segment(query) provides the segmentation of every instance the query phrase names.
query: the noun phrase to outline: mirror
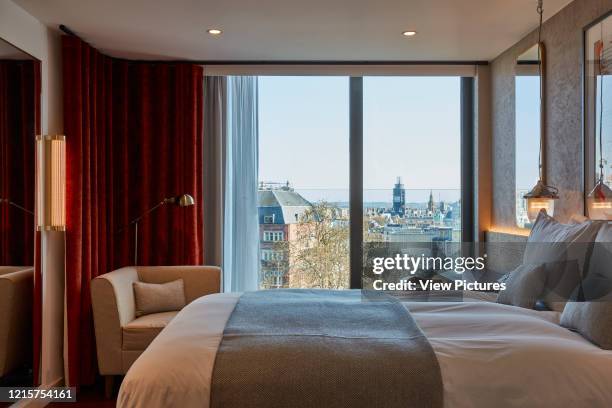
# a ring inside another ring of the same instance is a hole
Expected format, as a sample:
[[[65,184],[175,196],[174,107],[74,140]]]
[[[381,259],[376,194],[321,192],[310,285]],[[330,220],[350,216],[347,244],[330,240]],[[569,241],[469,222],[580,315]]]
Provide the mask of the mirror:
[[[0,314],[0,387],[33,386],[33,344],[32,325],[35,240],[35,136],[39,133],[40,103],[40,63],[28,54],[0,39]]]
[[[612,15],[608,15],[587,27],[584,34],[584,97],[585,175],[586,214],[590,219],[605,220],[612,220],[612,81]]]
[[[515,67],[515,171],[516,223],[521,228],[530,228],[531,224],[528,217],[528,210],[527,201],[522,197],[537,184],[539,177],[539,164],[541,121],[540,82],[544,73],[544,51],[543,44],[535,44],[518,57]]]

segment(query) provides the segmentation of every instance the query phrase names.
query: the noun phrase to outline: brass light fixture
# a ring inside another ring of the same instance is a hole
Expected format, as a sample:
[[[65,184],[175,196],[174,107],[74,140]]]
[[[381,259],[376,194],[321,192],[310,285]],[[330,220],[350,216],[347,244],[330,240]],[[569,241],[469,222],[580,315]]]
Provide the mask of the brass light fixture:
[[[195,205],[195,200],[191,195],[187,194],[182,194],[182,195],[166,198],[140,215],[140,216],[130,221],[129,225],[134,225],[135,232],[134,249],[134,266],[137,266],[138,254],[138,224],[140,220],[160,207],[168,204],[173,205],[180,207],[187,207]]]
[[[602,45],[599,57],[600,93],[599,143],[600,156],[599,167],[599,175],[595,186],[587,197],[587,202],[588,214],[591,219],[608,220],[612,219],[612,190],[608,187],[604,181],[603,132],[603,93],[604,89],[603,84],[604,75],[603,58],[603,32],[602,35]]]
[[[538,214],[541,210],[545,210],[548,215],[553,216],[555,200],[559,198],[557,188],[546,184],[545,169],[546,164],[545,157],[544,139],[545,121],[543,120],[545,115],[544,110],[544,82],[542,75],[543,53],[542,54],[543,45],[541,41],[541,36],[543,16],[543,0],[538,0],[537,11],[539,15],[538,42],[538,68],[540,79],[540,113],[541,117],[540,124],[540,143],[539,166],[539,179],[537,183],[528,193],[523,196],[527,202],[527,216],[530,222],[534,222]]]
[[[64,135],[46,135],[36,137],[37,161],[36,167],[37,187],[37,230],[42,231],[64,231],[66,228],[65,205],[65,170],[66,164],[65,157],[65,147],[66,139]]]

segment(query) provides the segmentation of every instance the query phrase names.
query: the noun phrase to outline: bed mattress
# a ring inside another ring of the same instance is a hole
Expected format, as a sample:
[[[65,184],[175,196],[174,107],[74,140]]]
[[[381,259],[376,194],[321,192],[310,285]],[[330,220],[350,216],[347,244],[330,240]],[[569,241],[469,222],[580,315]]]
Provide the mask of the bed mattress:
[[[409,301],[403,302],[427,337],[439,362],[443,383],[444,407],[607,407],[612,406],[612,352],[603,350],[592,344],[578,334],[559,326],[559,313],[531,310],[485,301],[457,302],[436,302]],[[224,328],[241,294],[228,293],[205,296],[193,302],[183,309],[152,343],[129,370],[121,386],[118,399],[118,407],[209,407],[212,374],[216,353],[222,338]]]

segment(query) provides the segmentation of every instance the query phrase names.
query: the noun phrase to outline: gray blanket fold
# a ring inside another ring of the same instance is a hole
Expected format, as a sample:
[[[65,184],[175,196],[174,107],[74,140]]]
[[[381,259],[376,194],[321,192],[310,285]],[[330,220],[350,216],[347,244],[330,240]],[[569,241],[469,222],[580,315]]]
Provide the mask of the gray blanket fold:
[[[407,310],[392,298],[374,294],[374,300],[364,298],[360,291],[290,290],[272,290],[245,293],[241,296],[226,326],[216,357],[212,381],[211,408],[278,407],[304,408],[309,407],[402,407],[437,408],[443,405],[442,382],[438,362],[428,341]]]

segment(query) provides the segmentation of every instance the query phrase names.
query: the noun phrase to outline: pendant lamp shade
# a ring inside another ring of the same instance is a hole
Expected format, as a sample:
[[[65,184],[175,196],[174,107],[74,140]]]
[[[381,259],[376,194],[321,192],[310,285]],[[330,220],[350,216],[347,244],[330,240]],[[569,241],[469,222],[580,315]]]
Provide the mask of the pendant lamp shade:
[[[554,217],[555,201],[559,198],[558,191],[555,187],[548,186],[540,179],[534,188],[526,194],[524,196],[527,202],[527,216],[530,222],[533,223],[537,217],[539,212],[544,209],[548,215]]]
[[[589,218],[599,220],[612,220],[612,191],[604,182],[602,178],[600,178],[594,188],[587,197],[587,205]]]

